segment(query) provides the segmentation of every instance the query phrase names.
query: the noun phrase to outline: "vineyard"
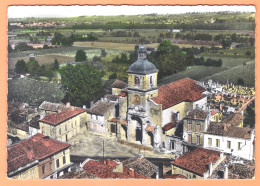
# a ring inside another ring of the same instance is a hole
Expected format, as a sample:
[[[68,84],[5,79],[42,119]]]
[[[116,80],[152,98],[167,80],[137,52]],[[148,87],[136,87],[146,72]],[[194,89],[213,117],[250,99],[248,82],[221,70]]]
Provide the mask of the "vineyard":
[[[39,106],[43,101],[55,102],[59,102],[63,99],[64,95],[64,93],[61,89],[59,84],[57,83],[53,83],[28,79],[10,79],[12,80],[8,80],[8,101],[23,102],[27,103],[31,105],[35,105]]]
[[[246,86],[255,86],[255,60],[254,60],[242,65],[240,65],[230,69],[224,71],[213,75],[202,79],[202,80],[206,80],[211,79],[214,81],[226,82],[227,80],[230,82],[236,83],[237,82],[239,78],[242,78]]]
[[[241,64],[250,63],[246,61],[250,60],[249,59],[243,58],[236,58],[226,57],[222,57],[223,64],[222,67],[206,66],[191,66],[189,67],[184,71],[177,74],[174,74],[166,77],[160,80],[159,79],[159,84],[164,84],[184,78],[188,77],[195,80],[199,80],[204,79],[209,76],[210,77],[215,75],[213,74],[217,74],[222,72],[222,71],[226,72],[229,68],[231,72],[232,71],[234,71],[232,69],[238,66],[244,66]],[[210,58],[215,59],[219,59],[219,57],[210,57]],[[209,58],[208,57],[209,56],[205,56],[205,59]],[[252,62],[251,61],[249,66],[250,66]],[[234,84],[236,82],[236,78],[235,80]],[[254,76],[253,72],[252,75]],[[246,75],[247,76],[250,74]],[[231,78],[230,81],[231,83]]]

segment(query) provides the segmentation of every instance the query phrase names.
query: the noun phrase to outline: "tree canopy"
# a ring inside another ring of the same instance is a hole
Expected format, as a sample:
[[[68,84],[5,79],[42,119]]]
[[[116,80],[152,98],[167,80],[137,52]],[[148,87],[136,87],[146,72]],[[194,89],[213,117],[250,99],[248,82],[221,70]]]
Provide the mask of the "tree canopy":
[[[27,43],[23,42],[19,42],[15,47],[15,51],[23,51],[32,50],[35,49],[31,46],[27,45]]]
[[[63,100],[65,102],[69,101],[71,104],[76,106],[89,105],[90,101],[98,99],[104,95],[104,89],[102,84],[101,79],[104,74],[103,71],[100,70],[92,66],[86,65],[87,64],[73,65],[68,65],[59,69],[59,74],[60,72],[61,78],[62,86],[66,92],[66,94]]]
[[[246,123],[244,124],[247,124],[254,128],[255,126],[255,102],[253,101],[251,105],[250,105],[246,108],[244,116],[245,116],[244,122]]]
[[[22,59],[23,60],[18,60],[15,66],[15,72],[19,74],[24,73],[28,72],[27,71],[27,66],[24,60]]]
[[[177,46],[172,44],[170,40],[165,40],[160,43],[160,44],[157,51],[151,53],[148,57],[149,60],[154,63],[159,71],[158,76],[160,78],[176,73],[185,69],[186,67],[194,64],[194,56],[192,51],[190,51],[184,52],[187,54],[182,53],[181,49]]]
[[[88,60],[87,59],[87,58],[86,54],[84,50],[78,50],[76,53],[75,60],[76,62],[80,62]]]

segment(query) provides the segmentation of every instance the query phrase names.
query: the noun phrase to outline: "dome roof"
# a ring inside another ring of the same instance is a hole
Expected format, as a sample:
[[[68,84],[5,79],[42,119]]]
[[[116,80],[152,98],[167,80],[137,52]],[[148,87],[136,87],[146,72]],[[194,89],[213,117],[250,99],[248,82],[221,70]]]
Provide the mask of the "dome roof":
[[[142,74],[144,75],[158,72],[158,71],[155,65],[148,61],[146,57],[146,49],[142,46],[140,46],[138,52],[138,60],[131,65],[130,66],[128,70],[128,73],[138,74]]]
[[[144,75],[158,72],[158,71],[154,64],[153,64],[146,59],[139,58],[138,60],[131,65],[130,66],[128,70],[128,73],[140,74],[144,74]]]

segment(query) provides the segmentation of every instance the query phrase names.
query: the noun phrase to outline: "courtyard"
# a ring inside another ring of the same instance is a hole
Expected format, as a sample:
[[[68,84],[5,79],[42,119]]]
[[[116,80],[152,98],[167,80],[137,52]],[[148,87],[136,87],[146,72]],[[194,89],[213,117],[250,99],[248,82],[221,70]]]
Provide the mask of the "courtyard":
[[[75,156],[98,157],[102,157],[103,155],[103,140],[104,142],[104,156],[109,158],[114,157],[132,157],[141,154],[148,158],[174,158],[174,154],[165,154],[158,152],[154,150],[145,150],[132,147],[128,145],[124,145],[120,143],[118,143],[116,138],[112,138],[108,136],[94,132],[90,131],[85,131],[85,132],[68,141],[71,145],[71,150],[70,154]]]

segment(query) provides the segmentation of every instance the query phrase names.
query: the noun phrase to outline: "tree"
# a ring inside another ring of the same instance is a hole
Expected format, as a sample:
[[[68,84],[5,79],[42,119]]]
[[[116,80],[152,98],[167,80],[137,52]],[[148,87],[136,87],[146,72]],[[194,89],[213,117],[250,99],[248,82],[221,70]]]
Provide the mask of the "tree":
[[[89,105],[90,101],[98,99],[104,95],[104,89],[102,84],[101,79],[104,74],[103,71],[100,70],[92,66],[91,66],[84,64],[76,65],[74,66],[70,64],[66,66],[59,69],[59,72],[61,76],[61,80],[62,86],[66,92],[66,94],[63,100],[65,102],[69,101],[71,104],[76,106]]]
[[[110,75],[109,74],[109,79],[116,79],[117,78],[117,74],[115,72],[113,73]]]
[[[98,40],[98,38],[92,34],[91,34],[87,35],[87,36],[86,40],[89,41],[94,41]]]
[[[59,64],[57,59],[55,57],[55,60],[53,66],[53,70],[55,70],[55,71],[59,69]]]
[[[27,43],[23,42],[19,42],[15,47],[15,50],[18,51],[23,51],[32,50],[35,49],[31,46],[28,46]]]
[[[44,44],[43,47],[43,49],[48,49],[50,47],[46,44]]]
[[[9,53],[13,52],[13,48],[11,46],[9,42],[8,45],[8,53]]]
[[[159,71],[158,76],[159,78],[176,73],[182,70],[187,66],[186,62],[189,63],[185,58],[186,57],[182,52],[178,46],[172,44],[170,40],[165,40],[163,41],[162,41],[158,47],[158,48],[157,52],[151,54],[148,58],[149,59],[155,64]]]
[[[245,119],[244,120],[245,124],[251,125],[249,126],[253,128],[255,127],[255,102],[253,101],[251,105],[247,106],[247,107],[244,114]]]
[[[248,51],[244,54],[247,56],[251,56],[251,53],[252,52]]]
[[[101,57],[105,57],[107,54],[108,53],[104,50],[106,49],[101,49]]]
[[[243,78],[238,78],[237,83],[239,85],[244,85],[244,81]]]
[[[76,62],[80,62],[88,60],[87,59],[87,58],[86,54],[84,50],[78,50],[76,53],[75,60]]]
[[[27,67],[25,62],[22,58],[22,60],[18,60],[15,66],[15,72],[19,74],[24,73],[28,72],[27,71]]]
[[[39,75],[39,73],[41,70],[40,65],[39,67],[38,61],[33,58],[31,58],[27,64],[27,68],[29,73],[33,76],[35,76],[35,77]]]
[[[94,62],[101,61],[101,58],[97,56],[94,56],[92,59]]]
[[[230,37],[225,37],[227,38],[222,39],[221,44],[223,49],[227,49],[231,47],[232,41]]]

